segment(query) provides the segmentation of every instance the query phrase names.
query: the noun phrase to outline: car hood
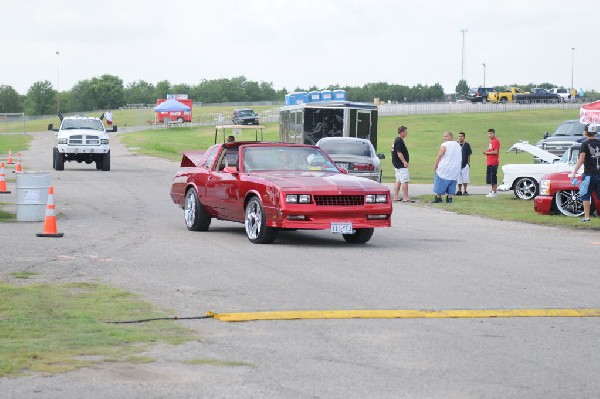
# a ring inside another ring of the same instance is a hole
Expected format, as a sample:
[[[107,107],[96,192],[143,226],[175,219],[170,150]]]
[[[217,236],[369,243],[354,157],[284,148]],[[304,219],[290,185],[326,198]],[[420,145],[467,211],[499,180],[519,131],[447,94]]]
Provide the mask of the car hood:
[[[516,152],[527,152],[539,158],[548,163],[552,163],[556,160],[560,159],[559,157],[547,151],[535,146],[528,143],[521,142],[519,143],[515,143],[512,147],[507,150],[507,152],[515,151]]]
[[[268,181],[283,191],[290,190],[305,190],[310,193],[319,192],[335,192],[339,193],[344,192],[379,192],[390,191],[387,187],[371,180],[346,174],[320,171],[271,171],[267,172],[253,172],[249,175],[260,178]]]

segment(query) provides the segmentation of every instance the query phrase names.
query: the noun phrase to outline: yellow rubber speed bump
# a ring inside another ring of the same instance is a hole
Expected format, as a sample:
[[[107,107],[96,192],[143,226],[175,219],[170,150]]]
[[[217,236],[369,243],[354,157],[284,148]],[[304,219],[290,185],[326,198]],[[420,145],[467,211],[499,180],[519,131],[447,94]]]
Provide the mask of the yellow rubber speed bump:
[[[421,318],[498,318],[521,317],[600,317],[600,308],[554,308],[552,309],[469,309],[447,310],[319,310],[285,311],[248,312],[232,313],[216,313],[209,311],[205,315],[226,322],[237,322],[263,320],[325,319],[349,319],[358,318],[362,319]]]

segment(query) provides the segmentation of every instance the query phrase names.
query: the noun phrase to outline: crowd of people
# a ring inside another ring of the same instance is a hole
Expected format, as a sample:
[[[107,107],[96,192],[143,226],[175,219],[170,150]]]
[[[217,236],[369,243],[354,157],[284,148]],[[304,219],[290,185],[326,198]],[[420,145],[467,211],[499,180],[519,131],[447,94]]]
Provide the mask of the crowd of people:
[[[434,163],[434,182],[433,186],[434,198],[433,203],[443,203],[445,194],[445,203],[452,203],[453,196],[468,196],[468,186],[470,182],[470,168],[472,149],[470,145],[466,140],[466,133],[461,131],[458,135],[458,140],[454,142],[454,134],[448,131],[443,133],[443,140]],[[409,164],[410,155],[405,140],[408,135],[408,127],[400,126],[392,147],[392,163],[395,169],[396,175],[393,192],[393,200],[407,203],[414,202],[409,195],[408,185],[410,181]],[[491,192],[485,196],[491,198],[497,197],[497,175],[499,163],[500,143],[496,136],[495,129],[490,128],[487,133],[490,140],[488,147],[483,153],[486,157],[486,184],[491,185]]]

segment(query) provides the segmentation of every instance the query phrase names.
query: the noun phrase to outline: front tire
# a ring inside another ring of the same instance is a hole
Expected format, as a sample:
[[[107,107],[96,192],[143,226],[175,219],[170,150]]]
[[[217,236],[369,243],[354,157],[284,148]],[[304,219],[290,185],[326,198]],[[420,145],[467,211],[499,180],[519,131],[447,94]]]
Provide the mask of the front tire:
[[[53,169],[56,169],[56,160],[58,155],[58,151],[57,147],[54,147],[53,150],[53,154],[52,165]]]
[[[110,151],[106,152],[108,153],[103,154],[102,159],[102,171],[110,171]]]
[[[355,234],[343,234],[343,238],[344,238],[346,242],[354,244],[362,244],[368,242],[372,237],[374,232],[374,228],[362,228],[360,229],[356,229]]]
[[[536,180],[530,177],[524,177],[516,180],[514,184],[514,193],[517,198],[524,200],[530,200],[537,196],[539,192],[539,188],[538,184]]]
[[[555,200],[556,206],[558,210],[562,215],[575,217],[583,215],[584,212],[583,207],[583,203],[580,198],[578,190],[563,190],[557,192],[555,196]]]
[[[196,191],[194,188],[190,188],[186,194],[184,206],[184,217],[187,229],[193,231],[208,231],[211,221],[211,217],[206,212],[203,206],[200,202]]]
[[[263,206],[257,197],[252,197],[247,204],[245,212],[245,228],[249,241],[255,244],[267,244],[273,242],[277,236],[278,230],[267,226],[266,223],[266,217]]]
[[[56,154],[55,161],[54,159],[55,166],[55,170],[60,171],[64,170],[64,155],[59,152],[57,148]]]

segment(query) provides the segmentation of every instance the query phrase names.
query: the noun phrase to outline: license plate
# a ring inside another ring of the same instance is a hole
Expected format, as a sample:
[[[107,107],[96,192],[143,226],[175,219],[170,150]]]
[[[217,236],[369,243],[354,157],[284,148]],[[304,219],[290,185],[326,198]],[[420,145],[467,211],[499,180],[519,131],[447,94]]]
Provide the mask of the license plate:
[[[347,163],[337,163],[337,166],[343,168],[348,169],[349,164]]]
[[[338,234],[353,234],[352,222],[332,222],[331,225],[331,233]]]

